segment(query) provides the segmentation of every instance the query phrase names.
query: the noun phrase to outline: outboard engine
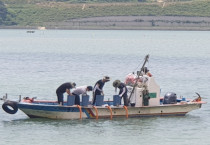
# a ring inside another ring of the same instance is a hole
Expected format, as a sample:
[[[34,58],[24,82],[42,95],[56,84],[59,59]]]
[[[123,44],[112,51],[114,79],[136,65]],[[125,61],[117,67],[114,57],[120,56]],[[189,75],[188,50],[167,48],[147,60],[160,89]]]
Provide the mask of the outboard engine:
[[[163,104],[176,104],[177,102],[177,98],[176,93],[171,92],[167,92],[169,93],[166,93],[164,97]]]

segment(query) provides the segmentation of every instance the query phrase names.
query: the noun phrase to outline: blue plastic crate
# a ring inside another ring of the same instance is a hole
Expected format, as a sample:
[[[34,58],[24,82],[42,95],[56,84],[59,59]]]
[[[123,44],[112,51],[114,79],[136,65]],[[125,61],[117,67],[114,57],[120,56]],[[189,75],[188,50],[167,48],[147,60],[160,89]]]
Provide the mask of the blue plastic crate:
[[[104,96],[100,95],[96,95],[96,106],[100,106],[104,105]]]
[[[121,105],[121,97],[118,95],[114,95],[113,98],[113,105],[116,106]]]
[[[84,95],[86,96],[82,96],[82,106],[88,106],[89,102],[89,95]]]
[[[68,95],[67,98],[67,106],[73,106],[75,103],[75,96],[72,96]]]

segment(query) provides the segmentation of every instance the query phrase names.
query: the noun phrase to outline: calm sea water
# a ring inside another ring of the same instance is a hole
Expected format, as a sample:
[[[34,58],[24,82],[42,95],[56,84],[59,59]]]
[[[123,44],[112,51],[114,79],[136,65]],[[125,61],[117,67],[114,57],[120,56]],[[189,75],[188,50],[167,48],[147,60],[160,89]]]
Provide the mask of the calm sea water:
[[[94,85],[96,81],[100,79],[105,75],[109,75],[112,81],[107,83],[104,88],[105,96],[106,101],[115,93],[111,83],[116,79],[124,80],[125,75],[139,69],[146,54],[150,54],[150,60],[148,66],[151,72],[160,86],[162,96],[169,91],[176,92],[178,96],[182,96],[190,98],[194,98],[195,92],[199,92],[205,101],[210,102],[209,96],[210,88],[210,33],[197,31],[97,31],[81,31],[77,30],[67,31],[56,30],[36,31],[32,34],[25,31],[27,30],[0,30],[0,96],[2,97],[6,92],[11,100],[17,100],[19,95],[33,97],[40,99],[55,100],[56,98],[55,90],[61,84],[68,81],[73,81],[77,83],[77,86],[84,85]],[[23,113],[19,110],[15,115],[6,114],[0,107],[0,145],[6,145],[14,144],[19,145],[37,144],[42,145],[50,144],[54,145],[81,144],[127,144],[134,145],[138,144],[151,145],[198,145],[205,145],[210,144],[210,113],[209,104],[204,104],[201,109],[190,112],[184,117],[161,117],[130,119],[96,120],[61,120],[39,119],[30,119]]]

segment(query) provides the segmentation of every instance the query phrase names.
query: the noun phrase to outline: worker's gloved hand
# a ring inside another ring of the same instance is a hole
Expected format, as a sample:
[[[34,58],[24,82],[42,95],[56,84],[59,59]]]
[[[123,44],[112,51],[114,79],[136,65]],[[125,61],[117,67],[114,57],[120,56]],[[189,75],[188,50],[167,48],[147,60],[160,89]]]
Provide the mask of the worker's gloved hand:
[[[101,95],[104,96],[104,92],[102,90]]]

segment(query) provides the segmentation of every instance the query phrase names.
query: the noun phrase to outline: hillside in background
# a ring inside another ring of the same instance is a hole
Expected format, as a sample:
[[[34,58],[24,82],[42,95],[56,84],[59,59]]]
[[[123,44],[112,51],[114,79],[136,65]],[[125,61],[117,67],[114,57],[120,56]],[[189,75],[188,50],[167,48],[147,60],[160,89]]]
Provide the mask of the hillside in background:
[[[44,26],[51,29],[129,29],[154,28],[161,29],[173,27],[179,28],[183,27],[193,29],[194,27],[198,29],[203,28],[208,30],[210,23],[209,19],[210,15],[210,0],[0,0],[0,24],[1,28],[36,28],[39,26]]]

